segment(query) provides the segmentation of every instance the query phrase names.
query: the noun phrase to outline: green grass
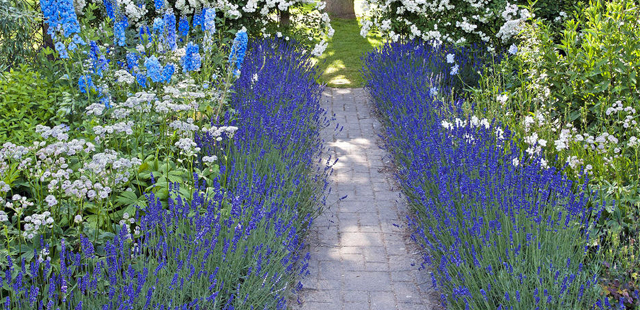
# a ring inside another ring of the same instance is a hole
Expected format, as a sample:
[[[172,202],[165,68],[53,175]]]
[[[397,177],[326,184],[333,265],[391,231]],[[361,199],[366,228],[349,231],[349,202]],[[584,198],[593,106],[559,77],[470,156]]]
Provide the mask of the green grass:
[[[320,82],[325,83],[330,87],[350,88],[353,87],[362,87],[364,82],[360,74],[360,70],[363,64],[361,58],[362,56],[371,51],[376,47],[382,44],[382,37],[370,34],[368,38],[363,38],[360,34],[360,26],[357,19],[348,19],[332,18],[331,22],[332,26],[335,30],[334,36],[328,42],[327,48],[322,56],[317,59],[319,68],[321,73]],[[357,12],[358,5],[356,5],[356,14]]]

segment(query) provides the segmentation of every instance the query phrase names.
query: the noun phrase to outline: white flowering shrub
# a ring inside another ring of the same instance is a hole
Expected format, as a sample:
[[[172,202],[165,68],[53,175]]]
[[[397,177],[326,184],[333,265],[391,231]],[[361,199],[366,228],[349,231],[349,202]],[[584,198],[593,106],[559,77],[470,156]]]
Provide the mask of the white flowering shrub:
[[[368,32],[375,29],[395,42],[404,36],[410,39],[416,38],[443,43],[458,44],[482,43],[492,50],[498,47],[510,45],[515,37],[523,28],[526,20],[533,16],[527,1],[515,0],[365,0],[362,5],[367,17],[362,22],[361,35],[366,36]],[[573,3],[567,1],[538,1],[533,9],[541,13],[553,21],[567,14],[562,10]]]

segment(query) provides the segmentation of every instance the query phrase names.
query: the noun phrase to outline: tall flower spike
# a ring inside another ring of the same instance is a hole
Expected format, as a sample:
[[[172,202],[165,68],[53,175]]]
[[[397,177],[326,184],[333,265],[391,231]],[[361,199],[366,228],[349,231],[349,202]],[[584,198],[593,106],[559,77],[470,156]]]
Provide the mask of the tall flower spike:
[[[236,34],[231,51],[229,57],[229,63],[231,67],[235,64],[234,76],[236,70],[240,70],[246,52],[248,41],[248,37],[246,31],[240,31],[236,33]]]
[[[204,20],[204,31],[213,34],[217,31],[216,30],[215,21],[216,13],[214,8],[207,8],[203,10]]]
[[[180,19],[178,27],[179,32],[182,37],[186,37],[188,35],[190,26],[188,19],[184,16],[183,15]]]
[[[125,29],[125,24],[123,19],[121,19],[114,22],[114,45],[119,46],[125,46],[126,44]]]
[[[173,50],[177,49],[176,30],[176,18],[172,10],[167,10],[163,17],[164,25],[165,44],[168,49]]]
[[[199,25],[199,26],[203,27],[204,23],[204,11],[200,11],[195,13],[193,19],[193,26],[194,28]]]
[[[153,56],[149,58],[146,58],[144,64],[146,68],[147,72],[147,77],[151,79],[154,82],[160,82],[163,80],[162,71],[162,67],[159,62],[156,56]]]
[[[63,42],[56,42],[55,44],[55,48],[59,55],[62,59],[68,59],[69,57],[66,47]]]
[[[187,72],[197,70],[199,70],[201,65],[201,57],[199,53],[199,45],[189,42],[186,48],[185,55],[182,59],[183,72]]]

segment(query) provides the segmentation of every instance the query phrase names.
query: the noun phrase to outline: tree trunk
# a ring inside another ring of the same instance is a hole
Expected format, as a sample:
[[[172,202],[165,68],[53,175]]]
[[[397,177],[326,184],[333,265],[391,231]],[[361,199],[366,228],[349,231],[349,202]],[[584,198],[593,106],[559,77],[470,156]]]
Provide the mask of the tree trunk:
[[[290,15],[289,11],[280,11],[280,25],[284,27],[289,27],[290,23]]]
[[[48,24],[44,21],[43,20],[41,26],[42,30],[42,34],[43,38],[42,47],[40,48],[46,48],[48,47],[55,51],[55,46],[53,40],[49,34],[48,33]],[[54,59],[53,54],[50,54],[46,57],[51,61],[55,60]]]
[[[326,0],[326,10],[330,15],[332,17],[351,19],[356,19],[354,8],[354,0]]]

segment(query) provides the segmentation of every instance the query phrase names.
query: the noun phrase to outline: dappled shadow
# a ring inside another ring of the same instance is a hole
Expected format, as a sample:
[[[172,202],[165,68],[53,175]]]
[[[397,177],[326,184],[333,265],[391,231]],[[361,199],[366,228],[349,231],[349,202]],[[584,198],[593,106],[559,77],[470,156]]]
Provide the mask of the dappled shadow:
[[[334,131],[335,123],[322,133],[325,145],[329,147],[332,157],[337,156],[339,160],[333,167],[334,171],[330,178],[332,192],[328,201],[334,203],[314,223],[307,242],[311,256],[309,267],[310,274],[302,280],[304,287],[299,296],[300,304],[293,303],[294,309],[347,309],[355,305],[359,309],[436,309],[433,302],[430,280],[425,280],[426,272],[417,270],[421,259],[414,244],[409,240],[405,220],[407,205],[388,170],[389,161],[385,151],[380,148],[378,136],[381,125],[371,114],[362,89],[327,89],[323,95],[322,107],[335,114],[335,120],[342,131]]]
[[[374,37],[364,38],[360,35],[360,27],[357,20],[353,19],[341,19],[337,18],[330,21],[335,30],[333,38],[329,39],[327,48],[324,53],[319,59],[318,65],[322,74],[322,82],[326,83],[330,86],[339,87],[361,87],[362,79],[359,72],[362,66],[361,57],[373,49],[380,41]]]

